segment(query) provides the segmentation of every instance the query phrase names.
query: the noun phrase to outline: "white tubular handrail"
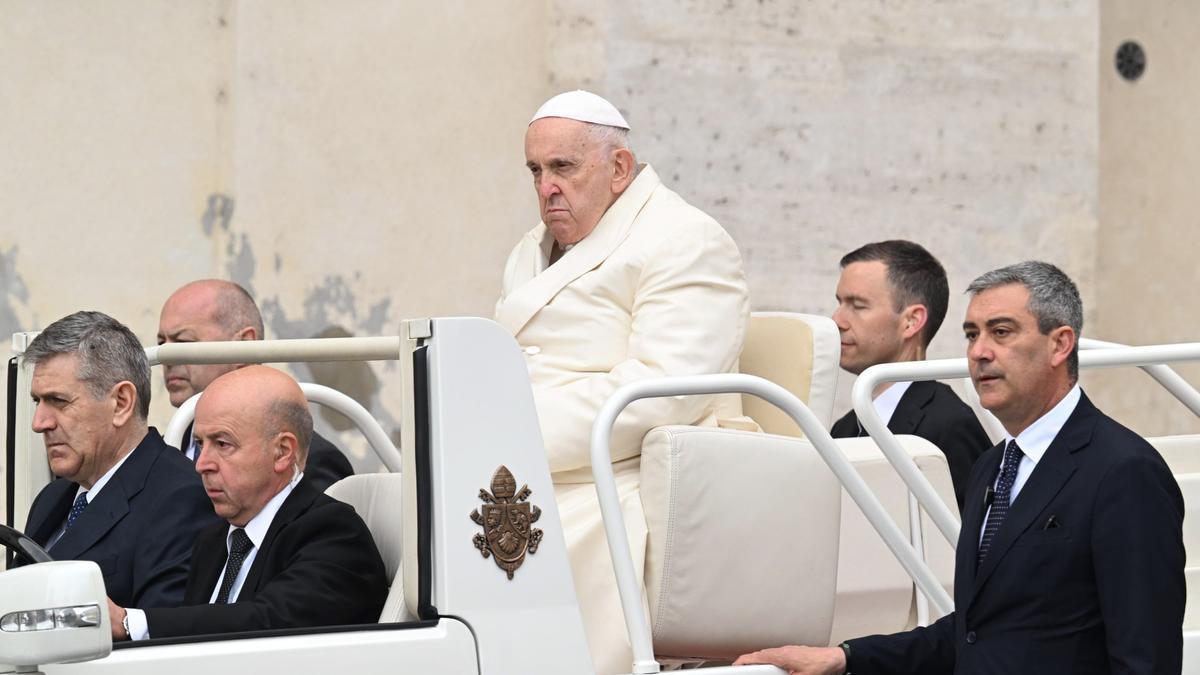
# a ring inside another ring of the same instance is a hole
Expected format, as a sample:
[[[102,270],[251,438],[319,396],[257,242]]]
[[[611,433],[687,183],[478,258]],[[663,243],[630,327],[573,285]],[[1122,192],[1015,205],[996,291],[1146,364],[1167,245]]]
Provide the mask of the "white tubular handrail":
[[[916,498],[920,505],[930,516],[936,526],[953,546],[957,544],[959,529],[958,519],[917,466],[883,422],[873,405],[872,393],[878,385],[887,382],[936,380],[967,377],[967,359],[953,359],[879,364],[868,368],[859,375],[852,389],[852,404],[858,419]]]
[[[311,383],[298,383],[301,389],[309,401],[331,408],[344,415],[354,423],[367,439],[372,448],[389,471],[395,473],[401,472],[402,464],[401,455],[376,419],[358,402],[341,392],[323,385]],[[195,408],[201,394],[195,394],[184,402],[173,416],[166,429],[165,440],[168,445],[181,448],[183,433],[194,418]]]
[[[794,420],[920,589],[942,615],[953,610],[952,600],[930,569],[923,561],[817,418],[798,398],[778,385],[758,377],[741,374],[708,375],[658,378],[623,385],[603,405],[593,425],[591,437],[591,462],[597,493],[634,657],[632,674],[658,673],[661,668],[654,658],[651,632],[642,609],[643,599],[636,584],[636,573],[630,550],[611,463],[610,439],[613,425],[621,411],[635,400],[686,395],[736,393],[758,396],[781,409]]]
[[[860,421],[937,526],[953,545],[957,544],[959,522],[884,424],[874,409],[871,394],[879,383],[887,382],[936,380],[960,378],[969,376],[967,358],[881,364],[866,369],[858,378],[852,390],[853,407]],[[1096,346],[1099,341],[1088,341],[1094,346],[1079,352],[1080,369],[1127,367],[1139,367],[1146,370],[1190,408],[1188,390],[1195,391],[1189,384],[1168,368],[1163,364],[1200,360],[1200,343],[1187,343],[1124,347],[1110,343],[1103,347]]]
[[[1174,396],[1194,414],[1200,417],[1200,393],[1189,383],[1170,367],[1162,364],[1154,364],[1140,367],[1149,375]],[[1121,348],[1128,348],[1128,345],[1086,338],[1082,338],[1079,342],[1080,350],[1087,350]]]
[[[170,343],[146,348],[146,353],[151,365],[254,363],[396,360],[400,358],[400,336],[375,337],[325,338],[249,341]]]

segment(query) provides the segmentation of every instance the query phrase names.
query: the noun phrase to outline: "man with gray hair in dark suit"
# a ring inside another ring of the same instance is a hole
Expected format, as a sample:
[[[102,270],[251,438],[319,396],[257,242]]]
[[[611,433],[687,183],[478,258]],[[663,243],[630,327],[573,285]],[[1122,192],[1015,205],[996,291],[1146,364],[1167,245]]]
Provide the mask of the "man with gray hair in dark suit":
[[[199,530],[218,521],[194,467],[146,424],[150,398],[150,369],[142,345],[127,327],[100,312],[78,312],[50,324],[30,344],[24,354],[25,365],[33,367],[31,391],[35,407],[32,429],[42,434],[51,471],[58,477],[36,496],[27,519],[26,533],[58,560],[92,560],[100,566],[109,596],[145,606],[178,606],[183,600],[192,543]]]

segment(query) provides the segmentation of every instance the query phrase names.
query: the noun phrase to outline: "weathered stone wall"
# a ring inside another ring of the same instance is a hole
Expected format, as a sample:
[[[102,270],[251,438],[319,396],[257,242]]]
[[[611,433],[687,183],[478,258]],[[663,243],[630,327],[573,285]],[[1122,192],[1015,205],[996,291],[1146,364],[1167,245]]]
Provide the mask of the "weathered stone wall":
[[[613,99],[633,123],[635,149],[678,192],[725,223],[746,255],[755,307],[828,313],[841,254],[866,241],[902,235],[925,243],[946,262],[955,290],[985,269],[1031,256],[1058,261],[1095,297],[1097,245],[1097,51],[1099,9],[1095,0],[934,2],[775,2],[546,0],[541,3],[441,3],[198,0],[187,3],[117,0],[104,3],[6,3],[0,6],[0,58],[8,65],[0,91],[0,206],[0,335],[37,328],[80,307],[104,310],[127,322],[147,344],[153,342],[159,306],[172,289],[191,279],[218,275],[244,283],[258,296],[272,337],[396,333],[401,318],[423,315],[490,315],[507,249],[536,219],[535,200],[523,165],[522,134],[530,113],[551,93],[583,85]],[[394,427],[399,391],[392,363],[356,367],[300,367],[297,375],[340,386]],[[956,294],[934,355],[961,354],[957,325],[966,303]],[[170,413],[158,381],[152,416],[161,427]],[[365,443],[345,433],[340,439],[368,469]],[[338,420],[322,417],[322,429],[341,428]]]
[[[1096,310],[1097,165],[1097,69],[1098,7],[1093,0],[945,3],[918,0],[877,3],[840,1],[731,3],[715,0],[589,2],[561,0],[552,4],[550,68],[558,88],[590,87],[609,96],[628,114],[639,159],[651,162],[671,187],[721,221],[738,241],[747,263],[754,307],[830,314],[841,255],[866,242],[887,238],[908,238],[925,244],[946,265],[953,290],[947,320],[930,350],[938,357],[962,356],[961,320],[967,303],[961,292],[979,272],[1033,257],[1058,263],[1079,283],[1090,311]]]

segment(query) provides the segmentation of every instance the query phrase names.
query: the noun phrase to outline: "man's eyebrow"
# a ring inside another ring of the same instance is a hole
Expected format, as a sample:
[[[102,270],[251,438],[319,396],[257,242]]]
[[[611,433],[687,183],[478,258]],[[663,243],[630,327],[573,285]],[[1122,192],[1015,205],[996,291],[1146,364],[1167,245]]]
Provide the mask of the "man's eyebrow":
[[[851,293],[843,296],[835,294],[835,298],[839,300],[839,301],[854,302],[856,301],[867,302],[867,298],[863,296]]]
[[[1015,319],[1011,317],[1002,317],[1004,316],[990,319],[985,323],[989,328],[1000,324],[1007,323],[1016,323]]]

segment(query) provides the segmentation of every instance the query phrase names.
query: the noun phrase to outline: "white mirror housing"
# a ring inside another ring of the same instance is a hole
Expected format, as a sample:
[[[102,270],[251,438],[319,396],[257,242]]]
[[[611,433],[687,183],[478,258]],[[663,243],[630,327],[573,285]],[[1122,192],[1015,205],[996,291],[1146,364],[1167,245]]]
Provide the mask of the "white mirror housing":
[[[30,565],[0,573],[0,662],[15,665],[19,669],[46,664],[85,661],[106,657],[111,651],[112,643],[106,591],[99,567],[92,561],[57,561]]]

